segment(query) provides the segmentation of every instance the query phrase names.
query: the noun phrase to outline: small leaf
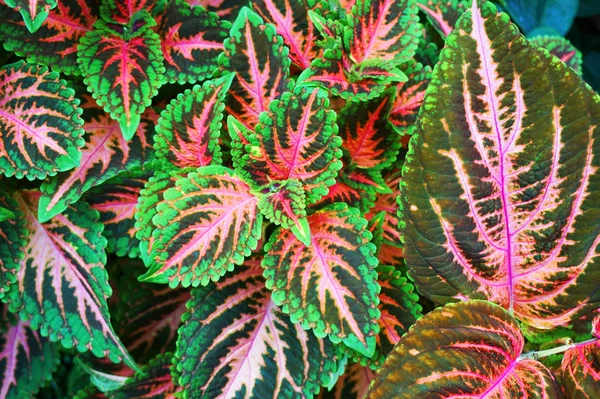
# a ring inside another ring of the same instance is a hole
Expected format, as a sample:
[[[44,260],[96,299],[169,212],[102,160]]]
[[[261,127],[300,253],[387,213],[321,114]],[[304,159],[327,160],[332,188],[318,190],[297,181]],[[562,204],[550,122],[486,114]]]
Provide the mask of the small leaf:
[[[580,75],[582,74],[582,53],[576,48],[565,38],[558,36],[536,36],[536,37],[529,39],[533,44],[544,48],[563,62],[573,69]]]
[[[311,328],[319,338],[329,336],[335,344],[343,340],[346,345],[367,356],[371,356],[375,349],[375,336],[379,329],[377,323],[380,313],[377,308],[379,288],[376,280],[374,246],[369,242],[371,235],[366,228],[368,222],[359,216],[359,211],[339,202],[324,208],[307,217],[311,232],[311,246],[306,246],[287,230],[278,227],[265,247],[266,253],[263,263],[268,288],[273,290],[273,301],[285,312],[290,314],[292,322],[301,324],[303,328]]]
[[[4,298],[11,285],[17,280],[17,275],[21,268],[20,263],[24,255],[23,250],[25,246],[28,232],[25,227],[25,221],[17,203],[8,192],[0,190],[0,213],[5,212],[13,215],[5,220],[0,220],[0,301]]]
[[[172,380],[171,373],[172,353],[165,353],[159,355],[148,364],[142,368],[141,372],[126,380],[125,384],[110,393],[109,399],[129,399],[131,398],[144,399],[158,398],[163,399],[175,399],[181,397],[177,394],[181,392],[181,387],[178,387]]]
[[[198,167],[221,163],[221,150],[219,144],[219,140],[222,123],[225,96],[235,74],[229,74],[222,78],[208,81],[201,86],[197,85],[192,89],[178,95],[166,108],[162,113],[156,128],[155,143],[156,154],[158,158],[166,159],[174,165],[181,168],[188,167]]]
[[[151,256],[153,263],[145,275],[140,277],[140,281],[166,283],[175,288],[180,282],[184,287],[206,285],[211,279],[215,281],[227,271],[231,271],[236,264],[240,264],[256,247],[261,234],[262,218],[257,207],[258,199],[252,195],[248,186],[234,175],[233,171],[219,166],[208,166],[191,173],[185,178],[178,180],[175,187],[171,188],[164,193],[164,200],[156,206],[158,213],[152,219],[157,228],[153,233],[154,239]]]
[[[365,399],[369,386],[375,375],[373,371],[367,366],[363,366],[359,363],[352,363],[347,366],[343,373],[339,378],[332,390],[328,392],[323,391],[319,398],[320,399]]]
[[[258,259],[252,258],[215,283],[194,290],[188,306],[189,311],[183,316],[185,323],[179,331],[176,356],[178,361],[177,368],[181,373],[179,383],[184,387],[186,398],[277,398],[311,398],[321,385],[328,384],[337,371],[339,359],[334,346],[329,340],[319,338],[291,322],[288,315],[272,302],[269,290],[265,286],[261,268]]]
[[[57,0],[3,0],[7,5],[20,12],[26,26],[30,33],[34,33],[41,27],[48,15],[50,10],[57,6]]]
[[[424,13],[426,16],[428,21],[439,34],[445,39],[454,28],[457,20],[469,7],[469,2],[466,0],[452,0],[448,1],[432,0],[418,0],[417,5]]]
[[[9,177],[14,175],[18,178],[39,179],[54,175],[58,172],[68,170],[78,165],[81,158],[81,148],[85,142],[81,139],[83,121],[80,117],[79,99],[74,98],[74,91],[66,87],[66,83],[59,79],[57,72],[49,72],[46,67],[31,65],[22,61],[0,68],[0,92],[4,94],[0,98],[0,162],[0,172]]]
[[[549,370],[538,361],[519,358],[523,349],[524,340],[517,323],[503,308],[486,301],[475,300],[446,305],[427,314],[414,325],[390,354],[371,385],[367,399],[383,398],[412,399],[422,397],[449,398],[514,398],[519,397],[524,399],[543,398],[560,399],[561,393],[560,388]]]
[[[126,140],[130,140],[136,131],[140,122],[140,116],[156,94],[162,82],[164,72],[163,57],[160,47],[160,38],[150,28],[156,24],[146,12],[142,12],[127,26],[111,25],[101,20],[97,21],[93,31],[88,32],[81,40],[78,49],[78,62],[89,90],[100,105],[120,124],[122,132]]]

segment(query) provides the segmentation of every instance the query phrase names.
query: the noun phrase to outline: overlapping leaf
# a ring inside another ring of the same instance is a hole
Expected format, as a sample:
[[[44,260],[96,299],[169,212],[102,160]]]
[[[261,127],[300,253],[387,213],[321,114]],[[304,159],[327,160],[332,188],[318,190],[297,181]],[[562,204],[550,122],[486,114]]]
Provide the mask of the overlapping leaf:
[[[428,86],[431,79],[431,68],[428,66],[423,66],[421,63],[414,60],[410,60],[401,67],[403,71],[408,77],[408,81],[397,85],[395,99],[391,110],[388,119],[397,132],[401,134],[411,134],[419,111],[425,96],[425,91]]]
[[[549,328],[569,322],[599,306],[600,262],[596,251],[600,238],[600,225],[589,222],[600,217],[600,174],[597,167],[597,142],[600,136],[600,99],[577,74],[556,58],[529,43],[503,13],[498,15],[492,3],[476,3],[463,15],[448,38],[427,93],[403,172],[400,200],[401,227],[405,242],[406,263],[422,294],[437,302],[446,303],[459,297],[489,299],[507,308],[523,321],[537,328]]]
[[[250,1],[244,0],[186,0],[190,6],[201,6],[207,9],[208,11],[216,13],[220,17],[225,20],[232,21],[238,16],[241,8],[245,6],[250,6]]]
[[[129,24],[137,13],[144,10],[151,12],[156,5],[162,6],[165,0],[102,0],[102,5],[100,8],[100,12],[102,17],[105,21],[112,22],[123,25]]]
[[[374,372],[367,366],[363,366],[359,363],[350,363],[346,368],[331,391],[323,391],[317,399],[364,399],[368,391],[369,385],[374,377]]]
[[[273,303],[270,293],[265,284],[258,259],[249,259],[233,273],[228,274],[216,283],[194,290],[192,299],[188,305],[189,312],[184,315],[185,325],[180,329],[176,355],[178,360],[177,369],[182,373],[179,381],[185,390],[185,398],[196,398],[311,398],[321,385],[328,384],[338,370],[338,357],[336,349],[329,340],[318,338],[310,332],[291,322],[289,316]]]
[[[335,342],[343,341],[349,347],[367,356],[371,356],[375,349],[375,336],[379,330],[377,323],[380,313],[377,308],[379,288],[376,279],[375,268],[377,261],[373,254],[375,248],[369,241],[372,235],[366,228],[367,222],[359,216],[359,211],[339,202],[319,210],[307,217],[311,233],[311,246],[306,246],[289,231],[279,228],[274,232],[265,248],[267,253],[263,261],[268,287],[273,290],[272,300],[285,312],[289,313],[293,322],[314,330],[315,334],[320,337],[328,336]]]
[[[151,259],[153,263],[147,273],[142,277],[143,281],[167,283],[173,288],[181,282],[184,287],[206,285],[211,279],[216,280],[227,271],[231,271],[235,264],[239,264],[254,250],[261,235],[262,217],[257,208],[258,199],[250,192],[250,188],[229,169],[218,166],[208,166],[191,173],[185,178],[178,180],[175,187],[171,188],[164,193],[164,200],[157,205],[158,214],[152,218],[157,230],[153,232],[154,241],[152,247]]]
[[[27,61],[31,63],[38,63],[49,67],[55,71],[67,74],[81,75],[77,62],[77,46],[79,41],[92,27],[99,17],[98,12],[100,0],[61,0],[54,9],[50,10],[44,23],[34,34],[30,33],[24,23],[17,18],[16,12],[0,3],[0,36],[4,41],[3,45],[6,50],[11,51],[22,57],[26,57]]]
[[[7,176],[26,177],[31,180],[54,175],[58,172],[68,170],[78,165],[81,158],[81,148],[84,143],[81,137],[83,121],[80,117],[79,99],[74,98],[74,91],[66,86],[64,81],[60,80],[56,72],[49,72],[46,67],[31,65],[22,61],[0,68],[0,92],[4,94],[0,98],[0,172]]]
[[[230,31],[230,37],[224,42],[225,53],[219,57],[219,61],[223,68],[230,71],[236,72],[236,77],[231,84],[227,106],[227,112],[250,129],[254,129],[260,113],[269,109],[269,104],[290,87],[289,75],[290,61],[288,55],[289,49],[283,45],[283,40],[277,33],[275,27],[269,24],[265,25],[261,17],[249,9],[244,7],[239,13]]]
[[[156,24],[147,12],[138,12],[128,26],[116,25],[100,20],[94,25],[94,30],[89,32],[81,39],[78,49],[78,62],[89,90],[100,105],[120,124],[124,136],[128,141],[134,136],[140,122],[140,116],[156,94],[163,81],[164,68],[159,36],[150,29]]]
[[[30,33],[34,33],[39,29],[46,19],[50,10],[57,6],[57,0],[4,0],[5,3],[17,11],[19,11],[27,28]]]
[[[576,48],[565,38],[558,36],[537,36],[529,40],[534,44],[544,48],[557,57],[565,63],[579,74],[582,75],[582,53]]]
[[[165,66],[165,76],[170,83],[192,83],[203,80],[211,76],[217,69],[217,57],[223,52],[223,42],[229,35],[230,23],[220,20],[216,14],[207,12],[203,7],[191,7],[182,0],[168,1],[165,8],[158,21],[157,32],[160,37]]]
[[[115,176],[120,172],[142,164],[152,156],[152,134],[155,122],[150,111],[143,115],[135,136],[129,141],[125,140],[120,130],[119,123],[113,120],[93,103],[87,102],[83,109],[91,115],[85,123],[83,127],[86,133],[84,137],[86,142],[82,150],[82,155],[80,163],[76,168],[50,179],[45,180],[41,187],[42,195],[39,201],[38,217],[40,221],[44,222],[62,212],[71,204],[75,202],[88,190]]]
[[[181,388],[174,383],[171,377],[171,363],[172,353],[165,353],[158,356],[150,362],[147,366],[143,367],[141,372],[135,376],[128,379],[125,384],[114,391],[110,392],[109,399],[129,399],[133,398],[140,399],[175,399],[180,397]]]
[[[303,184],[309,204],[314,202],[327,193],[327,187],[334,184],[337,172],[342,166],[339,160],[341,156],[340,144],[342,140],[337,136],[336,113],[329,109],[329,101],[325,90],[301,87],[294,92],[285,92],[279,100],[272,101],[269,108],[271,112],[261,114],[260,123],[256,128],[256,134],[250,136],[250,151],[243,159],[241,172],[245,179],[260,186],[268,185],[271,180],[283,181],[295,178]]]
[[[157,157],[168,160],[174,165],[181,168],[188,167],[198,167],[221,163],[221,151],[219,143],[226,94],[234,75],[229,73],[225,77],[205,82],[202,86],[195,86],[192,90],[187,90],[171,102],[162,113],[156,128],[155,143]]]
[[[537,398],[559,399],[562,395],[559,387],[550,371],[536,360],[519,359],[525,342],[517,323],[502,307],[489,302],[476,300],[447,305],[430,312],[417,322],[394,349],[378,372],[367,397],[371,399],[382,398],[412,399],[421,397],[450,398],[514,398],[519,397],[524,399]]]
[[[368,177],[369,172],[364,170],[356,169],[347,172],[342,169],[339,173],[335,184],[329,187],[328,194],[314,204],[321,205],[333,204],[339,202],[343,202],[364,212],[368,212],[373,206],[375,202],[377,194],[377,189],[378,185],[371,179],[366,179],[371,181],[375,185],[363,184],[358,184],[359,181],[365,182],[365,177]]]
[[[469,7],[469,2],[465,0],[452,0],[448,1],[432,0],[418,0],[417,5],[426,15],[427,19],[440,35],[444,38],[453,30],[457,20]]]
[[[98,214],[82,201],[69,207],[62,215],[56,216],[46,223],[41,223],[36,219],[39,193],[34,191],[22,191],[14,194],[25,217],[28,237],[20,270],[14,283],[4,299],[12,312],[19,312],[22,319],[30,320],[33,329],[39,329],[53,341],[60,341],[66,348],[75,347],[81,352],[89,350],[98,357],[107,357],[116,362],[124,359],[131,367],[136,367],[113,330],[106,300],[111,293],[104,267],[106,260],[105,248],[106,240],[101,236],[102,226],[98,221]]]
[[[23,251],[27,234],[25,227],[25,221],[17,203],[8,192],[0,190],[0,209],[10,212],[13,216],[0,221],[0,300],[4,298],[6,293],[11,285],[16,281],[18,273],[20,269],[20,261],[23,256]]]

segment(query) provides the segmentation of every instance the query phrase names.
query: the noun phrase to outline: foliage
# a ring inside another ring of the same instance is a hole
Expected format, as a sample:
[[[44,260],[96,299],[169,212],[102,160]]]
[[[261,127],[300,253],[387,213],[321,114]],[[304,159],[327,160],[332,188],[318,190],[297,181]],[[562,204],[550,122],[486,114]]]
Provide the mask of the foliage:
[[[589,28],[600,10],[592,1],[538,1],[430,0],[157,0],[0,0],[0,398],[426,398],[596,398],[600,389],[600,161],[600,97],[592,90],[599,87],[600,28]]]

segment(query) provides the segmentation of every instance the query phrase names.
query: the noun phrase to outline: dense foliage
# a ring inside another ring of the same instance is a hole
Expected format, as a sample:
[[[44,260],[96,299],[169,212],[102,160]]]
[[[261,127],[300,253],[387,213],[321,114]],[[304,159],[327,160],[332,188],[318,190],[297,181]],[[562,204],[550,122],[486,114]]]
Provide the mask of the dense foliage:
[[[600,398],[600,99],[594,90],[600,81],[600,9],[594,1],[374,0],[186,0],[0,0],[0,189],[0,398],[261,398],[571,398]]]

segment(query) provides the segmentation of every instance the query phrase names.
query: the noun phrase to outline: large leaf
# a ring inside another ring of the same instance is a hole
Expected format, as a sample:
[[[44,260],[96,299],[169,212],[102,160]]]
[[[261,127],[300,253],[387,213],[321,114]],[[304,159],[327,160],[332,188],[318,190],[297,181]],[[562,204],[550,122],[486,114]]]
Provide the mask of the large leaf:
[[[219,144],[219,140],[225,103],[225,96],[235,74],[229,74],[222,78],[208,81],[201,86],[197,85],[192,89],[178,95],[166,108],[162,113],[156,128],[155,143],[157,157],[166,159],[178,167],[198,167],[221,163],[221,150]]]
[[[0,68],[0,132],[0,172],[10,177],[14,175],[18,178],[39,179],[54,175],[58,172],[68,170],[78,165],[81,158],[81,149],[85,141],[81,138],[83,121],[80,117],[79,99],[74,98],[74,90],[67,88],[56,72],[49,72],[46,67],[31,65],[21,61]]]
[[[277,28],[277,33],[283,37],[285,45],[290,49],[289,56],[294,64],[303,70],[309,67],[312,60],[315,59],[319,51],[316,44],[317,38],[317,32],[312,22],[309,17],[308,12],[313,6],[314,0],[257,0],[252,2],[252,7],[268,22],[273,24]]]
[[[578,74],[582,75],[582,53],[576,48],[565,38],[558,36],[537,36],[529,40],[536,45],[544,48],[557,57],[562,61],[575,70]]]
[[[423,398],[483,398],[487,399],[516,398],[529,399],[538,398],[559,399],[562,395],[559,387],[550,371],[536,360],[519,359],[525,342],[517,323],[503,308],[489,302],[478,300],[446,305],[427,314],[416,323],[393,350],[378,372],[367,397],[371,399],[384,398],[406,399]]]
[[[327,187],[335,183],[335,178],[342,165],[339,159],[341,155],[341,139],[337,136],[336,113],[330,109],[326,91],[316,88],[299,87],[294,93],[287,92],[282,95],[280,100],[273,100],[270,105],[270,112],[261,114],[260,123],[256,128],[256,134],[250,136],[249,152],[243,159],[242,165],[243,175],[247,180],[261,186],[268,185],[271,180],[283,181],[295,178],[303,184],[309,204],[327,194]]]
[[[228,37],[230,24],[224,21],[220,21],[216,14],[210,13],[201,7],[191,7],[182,0],[167,1],[165,11],[158,20],[157,32],[161,38],[161,44],[166,68],[165,75],[171,84],[177,82],[181,84],[188,82],[193,83],[211,76],[217,69],[217,57],[222,53],[224,40]]]
[[[23,256],[23,251],[28,232],[25,227],[25,221],[17,203],[8,192],[0,190],[0,208],[12,213],[13,216],[4,220],[0,221],[0,300],[3,299],[10,286],[16,281],[18,273],[20,269],[20,262]]]
[[[216,280],[227,271],[231,271],[235,264],[240,264],[256,247],[261,235],[262,218],[257,207],[258,199],[251,194],[250,188],[229,169],[218,166],[208,166],[191,173],[185,178],[178,180],[175,187],[171,188],[164,193],[164,200],[156,206],[158,213],[152,219],[157,228],[153,233],[154,239],[151,256],[153,263],[145,275],[140,278],[144,281],[167,283],[173,288],[180,283],[185,287],[190,286],[206,285],[211,279]]]
[[[78,61],[89,90],[100,105],[120,124],[124,136],[128,141],[134,136],[140,122],[140,116],[156,94],[163,81],[163,75],[165,71],[159,36],[150,29],[157,23],[145,12],[140,12],[128,26],[109,24],[99,19],[94,26],[94,30],[89,32],[82,38],[78,47]]]
[[[3,0],[8,5],[21,13],[24,22],[29,32],[32,33],[36,32],[44,22],[48,15],[50,10],[57,6],[57,0]]]
[[[12,312],[19,312],[22,319],[30,320],[33,329],[39,329],[53,341],[60,341],[67,348],[75,347],[81,352],[89,350],[98,357],[108,356],[114,363],[124,359],[131,367],[137,367],[114,332],[111,323],[106,299],[112,292],[107,280],[107,274],[104,268],[106,257],[105,251],[106,241],[101,235],[103,226],[98,220],[98,213],[81,200],[70,207],[61,215],[56,216],[46,223],[40,223],[37,218],[39,193],[34,191],[22,191],[14,193],[25,218],[29,236],[24,250],[25,256],[21,263],[21,269],[17,274],[17,279],[4,299]]]
[[[401,231],[404,237],[406,262],[421,293],[438,303],[445,303],[460,298],[487,299],[500,304],[521,320],[537,328],[550,328],[571,321],[596,308],[600,299],[600,260],[597,256],[597,247],[600,242],[600,224],[590,223],[600,217],[600,179],[596,143],[600,138],[600,99],[571,69],[547,52],[530,44],[504,14],[498,14],[492,3],[475,4],[463,15],[448,38],[427,93],[403,171],[400,200]]]
[[[84,136],[86,142],[82,150],[82,156],[79,165],[75,168],[43,182],[41,186],[42,196],[39,202],[38,216],[40,221],[44,222],[64,211],[70,204],[75,202],[88,190],[115,176],[120,172],[142,164],[151,157],[152,151],[151,137],[154,123],[147,114],[143,116],[136,135],[129,141],[125,140],[121,132],[118,122],[112,119],[94,104],[89,103],[83,108],[92,115],[85,123],[83,128],[87,134]]]
[[[289,316],[274,304],[262,276],[262,269],[257,259],[249,259],[233,273],[227,275],[216,283],[194,290],[192,299],[188,305],[189,311],[184,316],[185,323],[180,329],[176,355],[178,360],[177,368],[181,373],[179,383],[185,388],[185,398],[274,398],[311,398],[321,385],[328,384],[338,369],[338,358],[333,344],[326,339],[321,339],[290,321]]]
[[[236,77],[233,81],[230,88],[230,96],[227,106],[227,111],[251,130],[256,124],[260,113],[269,109],[269,104],[281,94],[288,89],[290,84],[289,77],[290,60],[288,56],[289,49],[283,45],[283,39],[277,35],[275,27],[269,24],[264,24],[262,18],[248,8],[243,7],[230,30],[230,36],[225,42],[225,52],[219,59],[220,64],[227,70],[236,72]]]
[[[273,290],[272,300],[285,312],[289,313],[293,322],[301,324],[304,329],[312,328],[318,337],[329,336],[333,342],[342,342],[366,356],[371,356],[375,349],[375,336],[379,330],[377,323],[380,313],[377,308],[379,287],[375,270],[377,261],[373,254],[374,246],[369,241],[372,234],[366,229],[367,221],[360,217],[359,211],[341,202],[324,208],[307,217],[311,233],[311,246],[306,246],[289,231],[278,227],[265,247],[267,253],[263,261],[267,287]]]
[[[81,75],[77,61],[77,46],[81,38],[89,31],[98,18],[99,0],[61,0],[54,9],[50,11],[43,25],[34,34],[30,33],[24,23],[18,20],[16,13],[0,3],[0,37],[4,39],[4,48],[26,58],[28,62],[43,64],[58,72],[75,75]]]
[[[126,380],[125,384],[117,389],[110,392],[109,399],[175,399],[180,397],[181,388],[174,383],[171,376],[172,358],[172,353],[165,353],[159,355],[143,368],[141,372]]]

